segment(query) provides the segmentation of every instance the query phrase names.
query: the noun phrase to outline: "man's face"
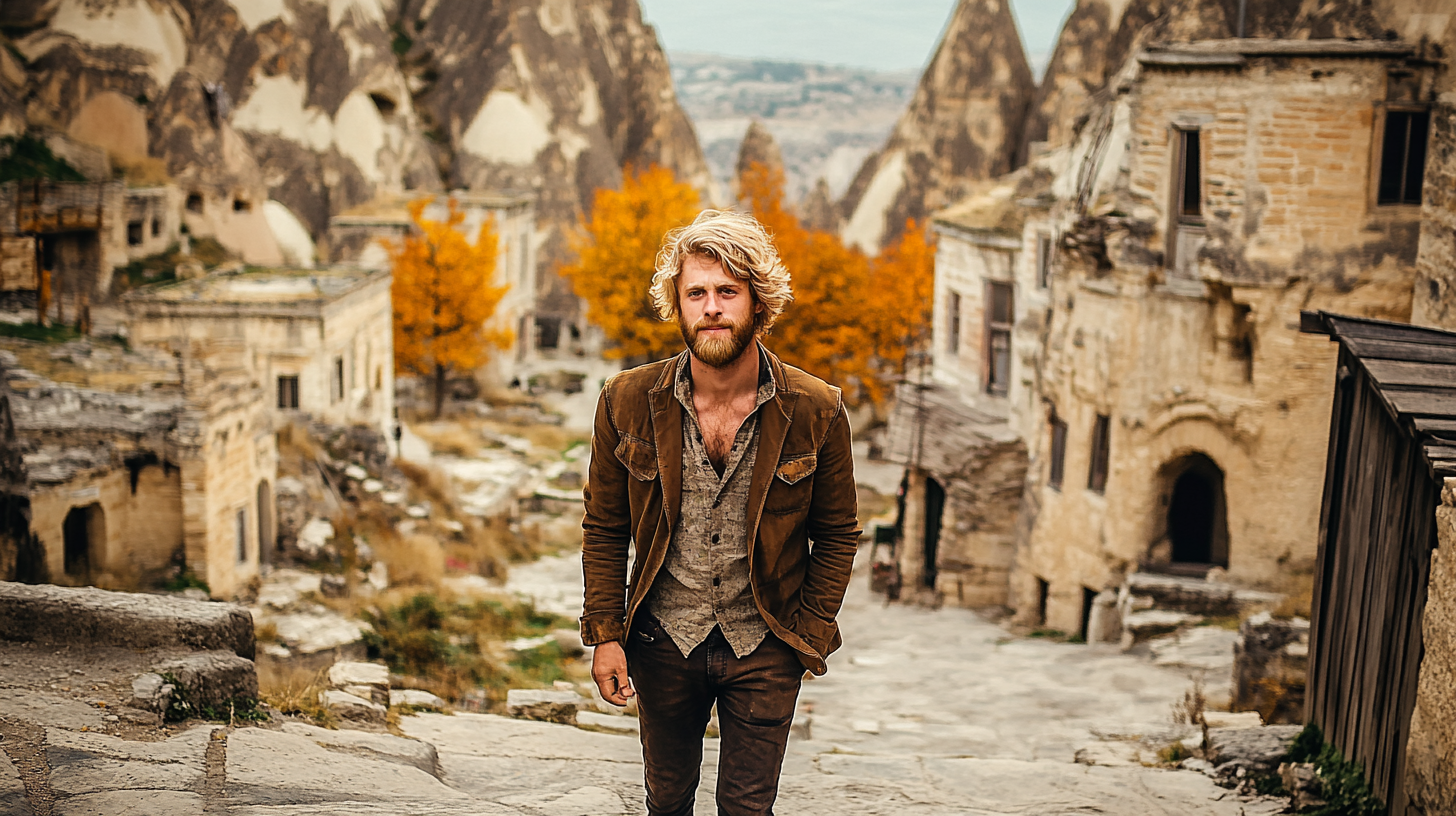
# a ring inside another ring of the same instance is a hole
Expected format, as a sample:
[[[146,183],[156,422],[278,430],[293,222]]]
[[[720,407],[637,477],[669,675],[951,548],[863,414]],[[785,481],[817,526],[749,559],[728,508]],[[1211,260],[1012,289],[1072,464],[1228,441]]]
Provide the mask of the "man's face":
[[[686,344],[696,359],[717,369],[735,362],[754,339],[754,315],[758,311],[749,284],[727,273],[718,260],[692,254],[684,260],[682,272],[678,279],[679,327]]]

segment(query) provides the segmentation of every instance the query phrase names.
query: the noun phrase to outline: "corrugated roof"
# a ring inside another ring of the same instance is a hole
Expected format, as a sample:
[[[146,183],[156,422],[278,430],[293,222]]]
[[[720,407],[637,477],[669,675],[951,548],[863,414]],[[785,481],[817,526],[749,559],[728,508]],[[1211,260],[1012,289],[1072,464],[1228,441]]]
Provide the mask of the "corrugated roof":
[[[1321,311],[1302,313],[1302,331],[1327,335],[1344,346],[1366,371],[1377,387],[1380,397],[1400,425],[1419,442],[1432,473],[1439,477],[1456,476],[1456,332],[1365,318],[1343,316]]]

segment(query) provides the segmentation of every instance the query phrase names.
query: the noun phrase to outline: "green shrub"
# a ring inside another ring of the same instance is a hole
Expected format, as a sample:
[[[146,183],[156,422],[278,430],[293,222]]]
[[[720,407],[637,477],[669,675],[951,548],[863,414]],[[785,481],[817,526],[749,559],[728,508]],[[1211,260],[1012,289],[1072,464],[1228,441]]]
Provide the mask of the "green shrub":
[[[0,164],[0,183],[19,180],[44,179],[66,182],[84,182],[88,180],[76,168],[53,153],[43,140],[29,135],[0,137],[0,154],[4,159]]]
[[[1382,816],[1386,811],[1383,803],[1372,794],[1359,763],[1345,759],[1335,746],[1326,742],[1318,726],[1311,723],[1297,736],[1287,761],[1313,763],[1321,784],[1321,798],[1327,803],[1323,806],[1299,811],[1310,816]]]

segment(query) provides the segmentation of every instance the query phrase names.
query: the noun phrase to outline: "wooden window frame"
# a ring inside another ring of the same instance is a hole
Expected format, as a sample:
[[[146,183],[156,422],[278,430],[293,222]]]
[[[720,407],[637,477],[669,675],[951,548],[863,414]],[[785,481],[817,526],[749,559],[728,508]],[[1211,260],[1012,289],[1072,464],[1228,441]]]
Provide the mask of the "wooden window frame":
[[[1184,229],[1202,230],[1207,227],[1203,213],[1206,172],[1205,154],[1201,138],[1203,130],[1202,125],[1174,123],[1170,127],[1170,141],[1171,155],[1168,214],[1165,241],[1165,269],[1175,269],[1177,265],[1178,233]],[[1197,174],[1199,212],[1195,215],[1185,214],[1183,209],[1187,194],[1187,175],[1188,159],[1185,139],[1189,133],[1197,135],[1198,151]]]
[[[1005,281],[989,281],[985,281],[983,308],[984,321],[983,332],[982,365],[984,392],[996,396],[1006,396],[1009,392],[1011,377],[1012,339],[1015,317],[1015,288],[1013,283]],[[1004,335],[1007,349],[1007,367],[1004,384],[999,386],[993,378],[995,349],[995,338]],[[995,293],[998,288],[1005,288],[1007,297],[1008,321],[995,320]]]
[[[1068,425],[1053,409],[1049,418],[1050,441],[1049,452],[1048,486],[1060,492],[1064,483],[1065,473],[1065,460]]]
[[[343,401],[345,384],[344,379],[344,359],[342,355],[333,357],[330,376],[331,382],[331,404],[336,404]]]
[[[1398,103],[1377,102],[1375,106],[1371,139],[1367,205],[1371,214],[1409,216],[1417,216],[1422,208],[1420,203],[1399,202],[1381,203],[1379,190],[1383,166],[1383,150],[1389,113],[1428,113],[1425,158],[1429,163],[1431,120],[1429,116],[1432,108],[1428,105],[1408,102]],[[1424,200],[1423,189],[1419,196]]]
[[[282,410],[298,410],[300,406],[299,374],[283,374],[277,376],[277,407]],[[285,388],[285,381],[291,384],[291,391]],[[284,397],[291,396],[291,400]]]
[[[1110,466],[1110,435],[1111,431],[1110,416],[1106,414],[1098,414],[1094,422],[1091,439],[1090,458],[1087,489],[1094,493],[1105,494]]]

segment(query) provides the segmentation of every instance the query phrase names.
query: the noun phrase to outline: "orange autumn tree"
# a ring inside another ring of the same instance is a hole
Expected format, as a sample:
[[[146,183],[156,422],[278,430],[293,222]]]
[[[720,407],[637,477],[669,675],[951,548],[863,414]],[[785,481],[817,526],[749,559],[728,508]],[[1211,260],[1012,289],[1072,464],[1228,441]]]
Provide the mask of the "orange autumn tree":
[[[881,307],[870,287],[870,259],[829,232],[807,230],[783,204],[783,171],[754,161],[739,178],[740,193],[756,218],[768,229],[792,278],[794,300],[765,340],[784,360],[841,387],[851,405],[882,399],[874,378],[871,321],[874,310]]]
[[[587,319],[601,327],[612,344],[605,356],[648,361],[664,358],[682,350],[682,339],[677,325],[658,321],[648,294],[657,252],[664,236],[669,230],[690,223],[699,210],[699,193],[689,184],[679,181],[670,170],[655,165],[640,174],[627,167],[620,190],[599,189],[595,195],[590,217],[583,217],[570,243],[577,259],[559,270],[587,304]]]
[[[903,234],[875,258],[871,266],[869,289],[876,307],[866,315],[876,357],[876,376],[870,379],[871,399],[878,404],[883,402],[895,382],[905,376],[911,353],[927,351],[930,339],[934,278],[934,248],[924,223],[908,220]]]
[[[421,199],[410,204],[409,212],[416,229],[390,248],[393,262],[392,294],[394,322],[394,352],[397,370],[427,378],[433,382],[434,416],[441,416],[447,380],[453,374],[478,368],[488,360],[489,348],[504,348],[514,339],[511,330],[488,325],[509,287],[493,285],[499,243],[493,219],[484,221],[473,245],[459,228],[465,217],[454,199],[450,199],[446,221],[424,218],[424,211],[433,199]]]

